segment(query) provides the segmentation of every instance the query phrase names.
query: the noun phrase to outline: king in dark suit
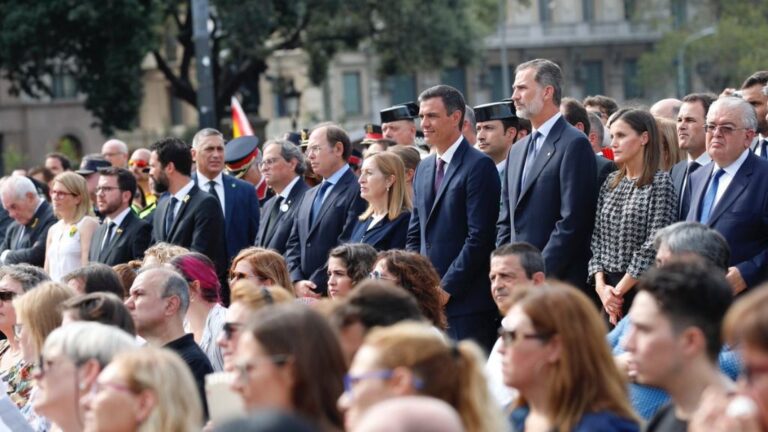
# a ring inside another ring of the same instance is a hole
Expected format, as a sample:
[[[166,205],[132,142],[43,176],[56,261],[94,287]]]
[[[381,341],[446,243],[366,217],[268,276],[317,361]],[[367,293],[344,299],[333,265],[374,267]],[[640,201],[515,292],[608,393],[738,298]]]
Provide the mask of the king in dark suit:
[[[52,211],[51,206],[37,195],[37,191],[32,181],[25,177],[19,176],[11,176],[3,182],[0,188],[0,197],[3,206],[13,221],[7,229],[0,256],[1,264],[10,264],[25,263],[42,267],[45,259],[47,234],[49,229],[57,220]]]
[[[502,206],[498,224],[497,245],[523,241],[530,243],[540,249],[544,258],[547,276],[566,281],[586,291],[596,301],[596,296],[586,286],[591,234],[593,229],[598,190],[596,184],[596,160],[587,136],[566,122],[558,111],[562,92],[562,71],[555,63],[544,59],[537,59],[519,65],[516,71],[513,98],[518,116],[530,119],[533,127],[532,134],[510,150],[502,186]]]
[[[293,227],[287,244],[286,259],[297,296],[319,297],[327,292],[327,267],[328,253],[332,248],[345,242],[349,239],[358,217],[364,211],[366,203],[360,196],[359,186],[355,176],[346,162],[351,153],[351,143],[345,131],[336,125],[323,125],[313,130],[308,139],[307,156],[314,172],[323,177],[323,182],[306,192],[296,212]]]
[[[281,254],[285,254],[289,237],[292,230],[296,212],[304,194],[309,188],[303,180],[303,176],[305,169],[304,157],[299,147],[287,140],[267,141],[264,148],[264,157],[262,161],[262,173],[268,185],[277,194],[264,203],[262,210],[262,219],[256,241],[257,246],[272,249]]]
[[[718,231],[727,241],[731,249],[731,261],[726,278],[736,294],[768,280],[768,162],[751,152],[749,148],[757,127],[757,120],[754,109],[741,98],[728,97],[719,99],[712,104],[707,115],[708,131],[706,135],[707,150],[713,162],[701,168],[691,175],[692,193],[691,207],[687,217],[688,221],[698,221]]]
[[[474,339],[488,351],[495,342],[498,325],[498,314],[490,292],[489,271],[490,255],[494,247],[495,223],[498,217],[500,188],[498,173],[493,160],[471,146],[461,134],[465,105],[463,95],[451,86],[439,85],[423,91],[419,98],[421,123],[426,140],[436,152],[421,162],[414,177],[414,206],[409,226],[406,249],[428,257],[440,275],[449,327],[447,332],[455,339]]]
[[[99,212],[106,217],[93,236],[89,250],[89,261],[102,263],[112,266],[142,258],[150,243],[152,226],[135,215],[131,208],[132,198],[137,188],[136,179],[130,171],[120,168],[111,167],[101,171],[96,190],[96,204]]]

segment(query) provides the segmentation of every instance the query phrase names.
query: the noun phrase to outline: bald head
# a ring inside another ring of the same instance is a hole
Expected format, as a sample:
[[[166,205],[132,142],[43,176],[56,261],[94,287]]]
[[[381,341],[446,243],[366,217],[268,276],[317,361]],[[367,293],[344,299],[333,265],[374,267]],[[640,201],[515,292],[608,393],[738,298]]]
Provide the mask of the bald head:
[[[127,168],[128,156],[128,147],[124,142],[117,139],[110,139],[103,144],[101,152],[102,156],[114,166],[114,167]]]
[[[460,417],[452,407],[443,401],[435,398],[420,396],[408,396],[389,399],[372,406],[365,414],[353,432],[464,432]]]
[[[668,119],[676,122],[679,111],[682,104],[682,101],[672,98],[663,99],[655,103],[650,109],[650,113],[655,117],[659,117]]]

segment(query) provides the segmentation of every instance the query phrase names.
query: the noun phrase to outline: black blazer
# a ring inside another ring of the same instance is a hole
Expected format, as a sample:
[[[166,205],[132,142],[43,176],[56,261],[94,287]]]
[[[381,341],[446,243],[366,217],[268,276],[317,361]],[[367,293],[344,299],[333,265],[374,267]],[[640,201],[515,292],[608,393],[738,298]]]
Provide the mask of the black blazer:
[[[287,244],[286,259],[292,281],[309,280],[316,284],[316,292],[321,293],[327,292],[327,266],[328,254],[332,248],[345,242],[349,239],[358,217],[364,210],[367,204],[360,196],[359,184],[352,170],[348,169],[341,177],[337,183],[327,195],[320,209],[316,220],[310,225],[309,221],[313,202],[321,186],[317,185],[305,193],[295,215],[293,227]]]
[[[368,228],[374,218],[370,217],[362,221],[358,220],[349,241],[351,243],[363,243],[371,245],[378,251],[384,251],[392,249],[405,249],[406,241],[411,212],[406,209],[392,221],[387,216],[369,230]]]
[[[25,263],[41,267],[43,267],[45,258],[47,235],[49,229],[57,220],[53,213],[51,205],[44,200],[30,222],[24,227],[14,220],[7,229],[5,238],[3,244],[2,251],[10,250],[5,259],[4,264],[10,264]]]
[[[167,237],[164,233],[164,223],[171,199],[165,199],[158,204],[153,220],[152,243],[165,242],[185,247],[189,249],[206,255],[215,263],[220,280],[226,280],[227,266],[227,259],[224,232],[224,220],[219,202],[211,195],[199,189],[195,184],[182,202],[178,203],[176,217]]]
[[[299,179],[288,194],[288,198],[281,203],[281,208],[275,221],[270,227],[266,226],[273,207],[277,199],[277,195],[272,197],[266,201],[262,208],[261,218],[261,222],[255,244],[260,247],[272,249],[284,256],[287,249],[287,244],[293,225],[296,213],[302,198],[304,194],[309,188],[302,178]]]
[[[89,261],[102,263],[112,266],[142,258],[151,241],[152,225],[137,217],[130,209],[118,228],[114,230],[110,243],[102,251],[102,245],[109,226],[102,222],[92,237],[89,252]]]
[[[685,209],[682,207],[683,187],[688,164],[687,158],[674,165],[670,172],[670,176],[674,190],[678,198],[678,208],[676,214],[678,221],[685,220],[689,209]]]

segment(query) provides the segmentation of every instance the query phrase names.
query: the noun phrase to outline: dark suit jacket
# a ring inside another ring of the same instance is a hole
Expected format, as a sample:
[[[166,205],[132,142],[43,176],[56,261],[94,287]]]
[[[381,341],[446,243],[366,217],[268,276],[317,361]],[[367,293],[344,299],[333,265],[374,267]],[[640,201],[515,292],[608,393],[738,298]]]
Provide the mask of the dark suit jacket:
[[[561,117],[554,124],[528,174],[526,185],[520,185],[530,135],[521,143],[512,146],[508,155],[504,180],[502,184],[502,206],[498,224],[497,245],[522,241],[528,242],[540,249],[544,257],[547,276],[563,280],[582,288],[586,287],[587,267],[590,256],[590,241],[593,228],[598,191],[596,184],[596,160],[588,140],[582,132],[570,125]]]
[[[617,170],[616,164],[612,161],[600,155],[596,155],[597,179],[597,184],[598,196],[600,188],[610,173]]]
[[[683,189],[686,171],[688,166],[688,161],[687,158],[675,164],[670,171],[670,176],[674,190],[678,198],[677,221],[685,220],[689,209],[683,209],[682,206]]]
[[[392,249],[404,249],[406,244],[406,239],[411,213],[406,210],[393,220],[386,217],[375,226],[369,230],[368,228],[372,220],[372,216],[363,221],[358,220],[349,241],[351,243],[363,243],[371,245],[378,251],[384,251]]]
[[[309,280],[316,284],[316,291],[324,294],[327,290],[327,266],[328,254],[333,247],[346,242],[349,238],[359,215],[363,212],[367,204],[360,196],[359,186],[353,171],[349,168],[327,195],[320,209],[316,220],[310,225],[309,221],[314,200],[320,185],[314,187],[305,193],[296,212],[293,226],[288,242],[285,255],[292,281]]]
[[[293,187],[288,195],[287,199],[282,202],[281,207],[285,208],[288,207],[286,211],[279,211],[277,218],[272,226],[266,227],[269,216],[276,201],[276,196],[269,199],[262,207],[261,223],[255,244],[260,247],[272,249],[284,255],[287,249],[287,244],[293,225],[295,219],[295,215],[304,194],[309,188],[301,177]]]
[[[177,213],[168,236],[164,234],[164,223],[171,199],[165,199],[160,202],[155,213],[152,234],[152,243],[165,242],[185,247],[208,256],[215,264],[220,278],[226,280],[227,263],[224,236],[224,221],[220,205],[215,198],[195,185],[184,200],[177,204]]]
[[[490,255],[494,247],[495,231],[495,222],[498,218],[500,187],[498,172],[493,161],[483,153],[473,148],[464,138],[448,164],[441,186],[435,196],[434,183],[436,168],[436,155],[429,156],[420,163],[414,178],[414,207],[411,217],[407,239],[407,249],[428,257],[442,278],[442,288],[452,296],[446,306],[446,314],[450,317],[495,310],[495,306],[490,293],[490,284],[488,278]]]
[[[6,257],[5,264],[10,264],[25,263],[41,267],[44,265],[46,248],[47,234],[49,229],[57,220],[53,213],[51,205],[43,201],[30,222],[21,233],[23,226],[14,220],[7,229],[2,250],[12,250]]]
[[[753,287],[766,280],[766,271],[768,267],[768,161],[750,153],[717,203],[711,210],[708,225],[723,235],[731,248],[731,265],[737,267],[749,287]],[[714,162],[700,168],[691,175],[692,192],[691,207],[687,217],[688,221],[698,221],[702,201],[715,165]]]
[[[102,245],[108,229],[107,224],[102,223],[92,237],[89,252],[89,261],[102,263],[112,266],[128,262],[132,260],[142,258],[151,241],[152,225],[136,216],[133,211],[129,211],[118,228],[114,230],[110,243],[102,250]]]

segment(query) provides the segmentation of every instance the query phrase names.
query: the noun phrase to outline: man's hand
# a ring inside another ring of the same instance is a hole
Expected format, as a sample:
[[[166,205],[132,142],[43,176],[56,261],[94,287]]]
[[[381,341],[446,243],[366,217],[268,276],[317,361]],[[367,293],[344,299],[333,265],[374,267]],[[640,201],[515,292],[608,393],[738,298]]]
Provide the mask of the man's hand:
[[[744,279],[743,279],[739,270],[737,267],[730,267],[726,275],[726,279],[735,294],[739,294],[747,288],[747,285]]]
[[[303,297],[316,298],[320,298],[321,294],[315,292],[316,285],[312,281],[306,280],[302,280],[294,283],[294,289],[296,296],[300,298]]]

